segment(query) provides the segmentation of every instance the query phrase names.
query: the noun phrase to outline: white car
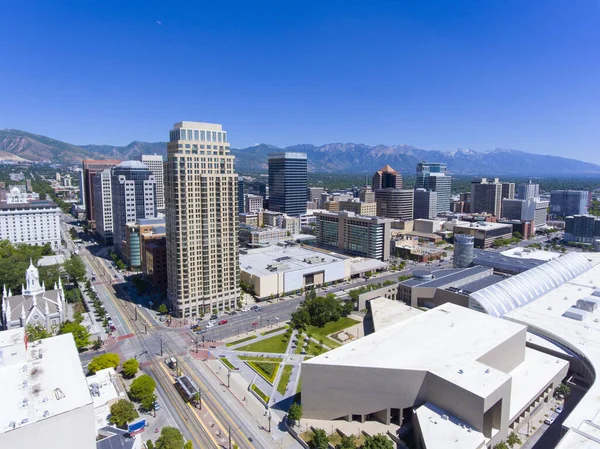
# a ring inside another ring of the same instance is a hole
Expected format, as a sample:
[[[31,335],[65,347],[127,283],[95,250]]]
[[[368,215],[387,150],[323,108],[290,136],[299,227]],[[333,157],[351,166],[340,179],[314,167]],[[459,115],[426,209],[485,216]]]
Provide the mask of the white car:
[[[251,310],[247,307],[245,307],[240,310],[243,312],[247,312]]]
[[[215,326],[215,323],[213,321],[209,321],[206,326],[206,328],[211,328]]]

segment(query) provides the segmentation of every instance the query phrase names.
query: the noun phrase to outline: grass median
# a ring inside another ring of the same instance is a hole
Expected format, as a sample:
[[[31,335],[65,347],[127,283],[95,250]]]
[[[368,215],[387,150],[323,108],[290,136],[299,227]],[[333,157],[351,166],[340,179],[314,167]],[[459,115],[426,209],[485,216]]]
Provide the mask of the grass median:
[[[277,387],[277,391],[282,395],[285,395],[287,388],[292,372],[292,365],[285,365],[283,368],[282,374],[279,382]]]
[[[256,372],[264,379],[271,384],[273,384],[278,372],[280,365],[279,363],[275,363],[258,361],[246,361],[245,363],[249,366]]]
[[[266,353],[285,353],[288,345],[288,339],[283,335],[277,335],[252,343],[236,349],[236,351],[261,352]]]
[[[336,321],[327,323],[324,327],[308,326],[306,333],[312,336],[312,338],[318,341],[323,340],[323,344],[333,349],[341,346],[340,343],[328,337],[328,335],[335,333],[359,323],[358,321],[347,317],[342,317]]]
[[[251,335],[253,336],[245,337],[245,338],[230,342],[225,345],[228,347],[243,343],[254,339],[258,337],[255,335]]]
[[[269,403],[270,397],[263,392],[259,387],[254,384],[252,384],[251,389],[258,394],[258,395],[267,404]]]

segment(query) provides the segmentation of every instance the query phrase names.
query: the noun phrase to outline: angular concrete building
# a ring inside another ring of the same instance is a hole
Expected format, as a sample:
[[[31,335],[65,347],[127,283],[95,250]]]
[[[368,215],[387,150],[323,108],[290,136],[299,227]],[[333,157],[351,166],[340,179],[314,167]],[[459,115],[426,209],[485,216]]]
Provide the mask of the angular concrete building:
[[[424,313],[415,315],[372,334],[302,363],[302,401],[305,418],[331,420],[342,418],[355,421],[376,420],[385,423],[401,424],[412,418],[416,438],[424,448],[444,448],[459,435],[465,436],[457,447],[464,449],[492,447],[521,425],[538,405],[551,397],[553,389],[565,378],[569,365],[567,361],[526,347],[527,330],[525,326],[489,316],[452,304],[446,304]],[[440,425],[430,425],[437,419]]]

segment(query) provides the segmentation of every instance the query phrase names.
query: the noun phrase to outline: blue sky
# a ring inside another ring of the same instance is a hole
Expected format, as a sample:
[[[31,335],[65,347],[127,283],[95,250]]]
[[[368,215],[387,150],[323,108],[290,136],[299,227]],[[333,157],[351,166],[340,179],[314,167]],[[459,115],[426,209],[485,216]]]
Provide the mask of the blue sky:
[[[499,147],[572,157],[600,163],[600,2],[596,0],[406,1],[192,1],[72,0],[3,2],[0,32],[0,128],[22,129],[78,144],[89,143],[123,145],[133,140],[165,141],[172,124],[183,119],[223,123],[235,147],[264,142],[281,146],[304,143],[356,142],[370,144],[409,144],[428,149],[470,148],[481,152]]]

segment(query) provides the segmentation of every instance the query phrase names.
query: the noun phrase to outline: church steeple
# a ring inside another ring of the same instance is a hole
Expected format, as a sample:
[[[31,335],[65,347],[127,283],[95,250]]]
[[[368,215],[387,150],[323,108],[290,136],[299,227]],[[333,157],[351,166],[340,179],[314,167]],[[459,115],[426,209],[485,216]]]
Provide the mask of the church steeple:
[[[21,294],[26,295],[32,295],[34,296],[39,294],[44,293],[44,288],[40,285],[39,278],[39,272],[37,268],[33,264],[32,259],[30,259],[30,265],[26,272],[26,290]]]

